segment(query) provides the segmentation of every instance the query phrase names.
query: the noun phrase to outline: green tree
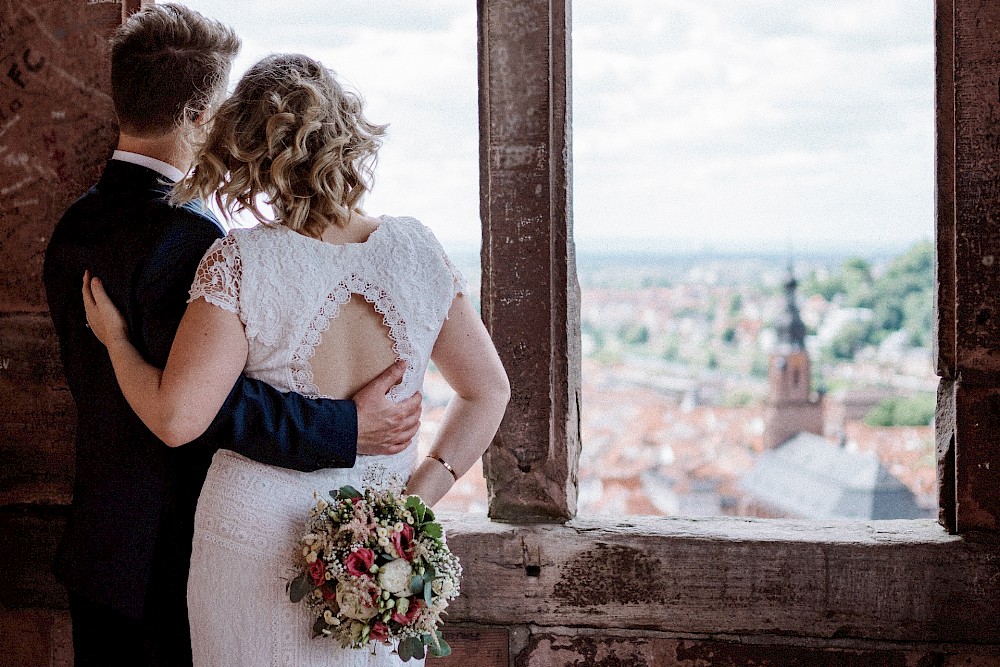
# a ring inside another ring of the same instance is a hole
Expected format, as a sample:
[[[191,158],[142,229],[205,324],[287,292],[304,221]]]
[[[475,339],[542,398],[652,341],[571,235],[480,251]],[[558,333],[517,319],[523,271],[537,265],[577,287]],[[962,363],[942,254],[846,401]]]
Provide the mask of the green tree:
[[[639,346],[644,345],[649,342],[650,335],[647,326],[636,323],[631,323],[622,327],[619,333],[619,337],[626,345],[633,346]]]
[[[679,337],[675,334],[671,334],[668,338],[663,352],[661,356],[665,361],[678,361],[680,357],[680,348]]]
[[[731,295],[727,314],[729,318],[735,318],[741,314],[743,305],[743,296],[738,292]]]
[[[852,360],[857,352],[869,343],[871,336],[871,326],[870,322],[852,321],[844,325],[831,341],[828,347],[829,354],[833,359],[846,360]]]
[[[894,331],[906,329],[912,340],[917,340],[924,344],[929,342],[933,321],[933,300],[934,278],[933,272],[934,250],[931,241],[924,241],[916,244],[904,254],[893,261],[875,284],[875,300],[873,326],[876,331],[883,332],[882,337]]]
[[[915,396],[887,398],[870,411],[865,418],[865,423],[871,426],[923,426],[931,423],[935,413],[935,398],[933,394],[920,394]]]

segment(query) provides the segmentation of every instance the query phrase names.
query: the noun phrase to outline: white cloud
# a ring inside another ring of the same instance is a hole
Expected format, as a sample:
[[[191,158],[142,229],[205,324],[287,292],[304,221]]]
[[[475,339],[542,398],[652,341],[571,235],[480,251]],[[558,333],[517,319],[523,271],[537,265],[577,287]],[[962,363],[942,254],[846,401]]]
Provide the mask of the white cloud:
[[[573,3],[573,83],[575,227],[580,241],[607,236],[609,228],[627,236],[669,238],[694,243],[763,241],[804,247],[830,242],[898,245],[933,234],[933,8],[931,0],[825,0],[821,3],[786,0],[578,0]],[[189,4],[234,25],[246,41],[238,68],[270,51],[295,50],[319,57],[364,94],[373,120],[390,123],[390,139],[382,151],[378,181],[368,207],[374,212],[410,213],[425,219],[443,238],[472,241],[478,238],[478,165],[475,2],[444,0],[323,3],[324,10],[305,0],[281,3],[198,0]]]

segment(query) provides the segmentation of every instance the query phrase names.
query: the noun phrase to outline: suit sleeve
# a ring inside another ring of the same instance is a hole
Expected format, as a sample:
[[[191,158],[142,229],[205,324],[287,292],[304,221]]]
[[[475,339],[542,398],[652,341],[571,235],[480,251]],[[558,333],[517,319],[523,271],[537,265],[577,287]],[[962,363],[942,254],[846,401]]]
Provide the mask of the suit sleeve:
[[[347,400],[309,399],[295,393],[284,393],[262,381],[241,376],[209,429],[189,446],[231,449],[261,463],[303,471],[334,467],[352,467],[355,461],[357,437],[357,416],[355,402]],[[179,323],[186,307],[189,288],[207,248],[221,236],[221,230],[212,222],[191,214],[172,226],[142,272],[142,277],[133,292],[136,296],[133,338],[142,342],[143,352],[156,366],[164,367]],[[174,209],[176,216],[186,212]]]

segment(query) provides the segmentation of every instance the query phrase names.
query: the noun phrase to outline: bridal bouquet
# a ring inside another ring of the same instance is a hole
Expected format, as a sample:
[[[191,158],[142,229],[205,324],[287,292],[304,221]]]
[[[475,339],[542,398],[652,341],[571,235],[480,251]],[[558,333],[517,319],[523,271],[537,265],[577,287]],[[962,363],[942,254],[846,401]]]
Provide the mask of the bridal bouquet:
[[[451,599],[458,595],[462,566],[446,545],[442,526],[434,521],[434,513],[416,496],[399,495],[390,490],[366,489],[363,493],[348,485],[330,493],[330,502],[320,497],[311,511],[302,540],[301,573],[287,584],[291,602],[304,602],[315,613],[314,636],[334,637],[344,648],[362,648],[374,641],[395,646],[401,660],[425,658],[426,648],[434,658],[449,655],[451,650],[438,628],[442,623],[441,616]]]

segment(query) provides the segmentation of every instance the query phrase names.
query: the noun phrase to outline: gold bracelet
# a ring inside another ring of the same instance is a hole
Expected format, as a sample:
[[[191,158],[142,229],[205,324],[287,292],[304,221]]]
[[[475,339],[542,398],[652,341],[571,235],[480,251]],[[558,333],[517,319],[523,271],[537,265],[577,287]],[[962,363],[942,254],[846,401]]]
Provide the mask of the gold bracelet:
[[[451,465],[438,455],[430,453],[425,457],[433,459],[441,463],[444,467],[453,477],[457,483],[459,476]]]

